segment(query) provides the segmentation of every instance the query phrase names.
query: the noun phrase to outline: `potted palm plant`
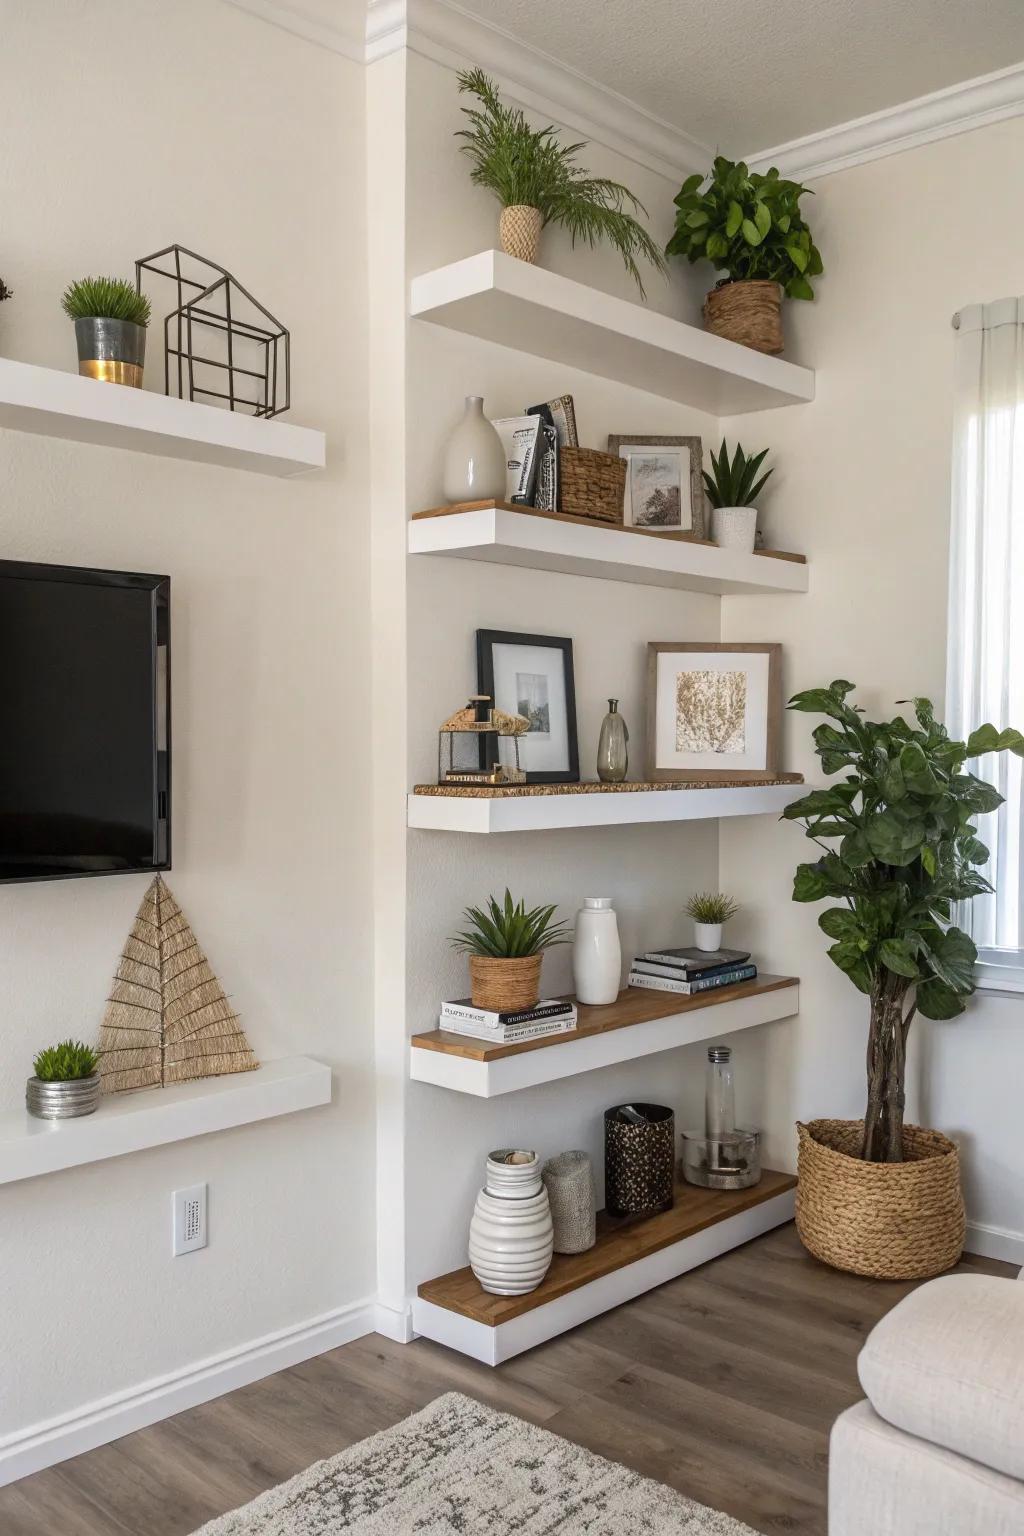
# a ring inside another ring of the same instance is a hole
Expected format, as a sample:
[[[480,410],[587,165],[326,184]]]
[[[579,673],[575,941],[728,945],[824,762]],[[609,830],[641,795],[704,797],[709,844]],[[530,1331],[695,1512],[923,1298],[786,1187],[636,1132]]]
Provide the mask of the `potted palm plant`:
[[[785,818],[799,822],[820,850],[818,858],[797,868],[792,897],[800,902],[834,901],[817,920],[832,943],[827,954],[869,1000],[866,1112],[862,1121],[820,1119],[800,1127],[797,1227],[807,1249],[836,1268],[881,1278],[916,1279],[939,1273],[956,1263],[962,1250],[965,1222],[956,1145],[937,1131],[904,1124],[907,1044],[914,1016],[943,1021],[961,1014],[974,987],[975,944],[952,920],[956,906],[993,889],[981,871],[990,854],[975,834],[974,819],[1003,803],[998,790],[964,768],[969,759],[1006,749],[1024,757],[1024,735],[982,724],[965,742],[951,739],[926,698],[913,700],[915,726],[901,716],[885,722],[868,721],[847,699],[854,684],[839,680],[793,696],[789,708],[827,716],[812,734],[824,771],[841,779],[806,795],[786,808]]]
[[[606,241],[617,250],[643,296],[644,290],[637,257],[645,259],[661,273],[667,269],[662,252],[633,214],[647,211],[625,185],[593,175],[575,163],[578,153],[587,147],[586,143],[561,144],[552,126],[531,130],[522,111],[503,104],[495,85],[479,68],[459,73],[459,91],[475,96],[480,106],[461,108],[470,124],[455,135],[465,141],[460,147],[472,162],[471,181],[492,191],[501,202],[500,241],[504,252],[531,263],[537,261],[541,231],[549,223],[568,228],[574,246],[578,239],[593,247]]]
[[[82,1042],[69,1039],[39,1052],[33,1061],[34,1076],[26,1081],[26,1107],[33,1116],[46,1119],[62,1119],[79,1117],[94,1112],[98,1106],[101,1089],[97,1053]]]
[[[781,177],[774,166],[764,174],[749,171],[747,165],[718,156],[709,178],[697,172],[686,179],[676,199],[676,230],[668,244],[667,253],[684,257],[692,264],[704,259],[726,274],[704,300],[703,314],[705,329],[768,354],[784,351],[781,311],[782,296],[810,301],[814,296],[810,278],[823,273],[822,259],[798,205],[807,188]]]
[[[507,888],[502,904],[489,897],[486,911],[469,906],[464,914],[471,927],[449,940],[454,948],[469,955],[472,1003],[476,1007],[500,1012],[533,1007],[540,997],[540,978],[543,955],[548,948],[569,942],[571,936],[566,924],[551,921],[556,909],[552,904],[527,911],[522,900],[515,904]]]
[[[770,468],[757,480],[757,473],[767,454],[767,449],[748,459],[741,444],[737,444],[731,463],[724,438],[717,456],[711,451],[712,472],[703,471],[706,492],[712,507],[712,537],[719,546],[752,552],[755,546],[758,510],[755,504],[756,499],[773,472]]]
[[[62,308],[75,325],[80,374],[102,381],[141,387],[143,380],[146,332],[151,310],[149,299],[125,279],[88,277],[70,284],[62,297]]]

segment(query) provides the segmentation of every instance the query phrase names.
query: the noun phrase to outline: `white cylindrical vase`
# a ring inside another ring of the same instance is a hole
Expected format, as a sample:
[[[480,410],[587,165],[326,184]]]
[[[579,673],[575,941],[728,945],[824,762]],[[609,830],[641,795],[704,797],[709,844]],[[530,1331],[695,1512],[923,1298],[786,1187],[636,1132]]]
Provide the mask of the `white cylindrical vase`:
[[[468,1260],[483,1290],[496,1295],[520,1295],[536,1289],[548,1271],[553,1253],[553,1226],[548,1194],[541,1181],[537,1153],[502,1149],[488,1155],[485,1188],[478,1194],[470,1227]]]
[[[755,547],[757,516],[757,509],[753,507],[718,507],[712,509],[712,538],[717,545],[752,554]]]
[[[720,950],[721,946],[723,929],[722,924],[694,922],[695,944],[699,950],[708,952]]]
[[[590,1005],[610,1004],[617,999],[621,982],[621,948],[616,917],[611,898],[584,898],[584,906],[576,915],[573,951],[574,984],[578,1002]]]
[[[443,491],[448,503],[504,499],[506,488],[506,457],[499,433],[484,414],[482,397],[466,396],[463,416],[450,437],[445,452],[443,472]]]

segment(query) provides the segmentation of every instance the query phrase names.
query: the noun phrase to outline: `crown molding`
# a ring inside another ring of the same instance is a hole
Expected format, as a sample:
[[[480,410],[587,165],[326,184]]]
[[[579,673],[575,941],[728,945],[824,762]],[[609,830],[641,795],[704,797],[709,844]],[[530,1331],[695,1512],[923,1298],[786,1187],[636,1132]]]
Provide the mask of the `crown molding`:
[[[225,0],[232,6],[328,50],[362,63],[365,59],[365,7],[362,0]]]
[[[762,172],[774,164],[787,175],[801,179],[818,177],[892,155],[1024,113],[1024,64],[1018,64],[822,131],[745,157],[751,168]]]

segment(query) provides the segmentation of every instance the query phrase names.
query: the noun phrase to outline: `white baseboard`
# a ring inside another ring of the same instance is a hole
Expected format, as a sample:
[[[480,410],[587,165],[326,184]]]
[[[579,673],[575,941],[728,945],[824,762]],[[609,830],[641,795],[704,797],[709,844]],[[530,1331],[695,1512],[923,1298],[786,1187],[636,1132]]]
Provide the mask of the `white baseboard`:
[[[378,1301],[375,1308],[375,1320],[374,1331],[391,1340],[402,1343],[410,1343],[416,1336],[413,1328],[411,1303],[407,1303],[400,1309]]]
[[[1024,1266],[1024,1233],[1014,1231],[983,1223],[968,1222],[964,1249],[971,1254]]]
[[[117,1439],[122,1436],[377,1330],[377,1304],[371,1299],[342,1307],[208,1358],[187,1367],[85,1405],[70,1412],[0,1438],[0,1486]]]

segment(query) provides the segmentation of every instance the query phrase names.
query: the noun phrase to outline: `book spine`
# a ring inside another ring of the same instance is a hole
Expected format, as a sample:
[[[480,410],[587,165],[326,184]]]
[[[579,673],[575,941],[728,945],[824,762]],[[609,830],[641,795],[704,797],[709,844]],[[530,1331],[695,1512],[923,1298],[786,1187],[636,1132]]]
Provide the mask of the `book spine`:
[[[491,1030],[466,1022],[446,1022],[442,1019],[442,1027],[453,1033],[490,1042],[494,1044],[514,1043],[523,1040],[574,1032],[576,1028],[576,1021],[550,1021]]]
[[[441,1019],[461,1019],[496,1029],[504,1025],[526,1023],[551,1018],[562,1018],[575,1013],[575,1007],[559,1002],[528,1009],[505,1013],[479,1009],[455,1003],[442,1004]]]
[[[690,995],[747,980],[754,979],[757,974],[756,966],[751,965],[735,968],[729,972],[717,976],[689,981],[683,981],[661,976],[657,976],[631,970],[628,985],[655,990],[661,990],[682,995]]]

